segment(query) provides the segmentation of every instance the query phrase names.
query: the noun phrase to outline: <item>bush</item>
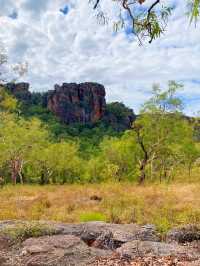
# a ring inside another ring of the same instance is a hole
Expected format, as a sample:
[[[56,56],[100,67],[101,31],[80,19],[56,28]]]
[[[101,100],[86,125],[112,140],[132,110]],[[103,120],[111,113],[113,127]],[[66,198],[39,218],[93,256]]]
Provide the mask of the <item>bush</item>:
[[[12,241],[23,241],[28,238],[33,237],[37,237],[47,235],[52,235],[56,233],[55,229],[52,227],[51,227],[48,225],[37,222],[33,222],[29,223],[21,223],[13,225],[10,225],[0,231],[0,235],[5,235],[10,238],[11,238]]]

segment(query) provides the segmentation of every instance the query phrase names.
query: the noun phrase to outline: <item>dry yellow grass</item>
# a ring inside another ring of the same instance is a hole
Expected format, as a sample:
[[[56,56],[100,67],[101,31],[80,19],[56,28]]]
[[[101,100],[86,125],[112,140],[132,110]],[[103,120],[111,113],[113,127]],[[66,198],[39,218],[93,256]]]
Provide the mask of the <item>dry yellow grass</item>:
[[[16,219],[33,220],[50,220],[66,222],[77,222],[91,220],[105,220],[109,222],[122,223],[128,223],[135,222],[140,224],[151,223],[157,225],[160,231],[164,232],[173,226],[189,223],[200,223],[200,183],[185,184],[181,183],[171,184],[138,186],[130,183],[112,183],[110,184],[80,185],[62,185],[64,186],[52,185],[43,186],[35,185],[19,185],[15,186],[9,185],[0,190],[0,220]],[[103,199],[100,201],[91,200],[90,197],[96,195]]]

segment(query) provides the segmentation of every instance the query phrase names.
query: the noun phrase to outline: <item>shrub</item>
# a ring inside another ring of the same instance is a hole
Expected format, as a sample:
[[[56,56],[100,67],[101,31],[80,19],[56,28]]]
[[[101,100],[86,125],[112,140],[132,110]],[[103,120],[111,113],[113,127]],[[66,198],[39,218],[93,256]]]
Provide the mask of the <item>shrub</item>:
[[[37,237],[47,235],[52,235],[56,233],[55,229],[52,227],[46,224],[44,224],[37,222],[33,222],[29,223],[19,223],[14,225],[10,225],[4,228],[0,231],[0,235],[5,235],[9,237],[13,242],[23,241],[28,238],[33,237]]]

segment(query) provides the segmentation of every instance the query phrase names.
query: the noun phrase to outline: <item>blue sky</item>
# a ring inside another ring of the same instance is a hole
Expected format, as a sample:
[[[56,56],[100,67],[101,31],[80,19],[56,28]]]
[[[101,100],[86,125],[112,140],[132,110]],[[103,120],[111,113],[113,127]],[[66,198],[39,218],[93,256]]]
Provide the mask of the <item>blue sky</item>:
[[[184,84],[184,90],[180,93],[184,100],[187,114],[192,114],[200,110],[200,24],[196,27],[189,25],[189,21],[185,15],[185,0],[162,0],[177,7],[174,10],[165,35],[151,44],[145,43],[141,47],[131,35],[127,34],[128,30],[113,34],[113,23],[117,18],[119,7],[114,1],[102,0],[102,9],[109,7],[107,14],[110,19],[108,25],[104,26],[99,24],[92,9],[87,0],[0,0],[0,41],[7,50],[10,65],[22,62],[28,62],[28,73],[22,79],[31,83],[33,91],[43,91],[51,89],[55,83],[92,81],[101,83],[107,88],[107,101],[122,101],[137,112],[140,106],[150,95],[153,83],[159,83],[166,87],[168,80],[176,80]],[[152,0],[147,0],[148,5]]]

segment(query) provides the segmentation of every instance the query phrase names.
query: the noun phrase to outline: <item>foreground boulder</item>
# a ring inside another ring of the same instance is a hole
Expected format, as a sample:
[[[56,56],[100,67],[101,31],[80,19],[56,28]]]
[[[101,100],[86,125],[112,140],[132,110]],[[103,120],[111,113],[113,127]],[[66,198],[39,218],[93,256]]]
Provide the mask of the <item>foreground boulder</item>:
[[[140,240],[159,241],[160,239],[159,235],[156,230],[155,226],[151,225],[140,226],[136,224],[122,224],[124,225],[116,224],[111,224],[103,222],[87,222],[89,223],[75,224],[56,224],[55,226],[58,231],[62,234],[68,234],[77,236],[81,238],[85,242],[89,245],[102,248],[110,249],[114,249],[120,246],[125,243],[130,241],[139,239]]]
[[[166,240],[168,242],[173,242],[184,243],[196,241],[200,241],[200,226],[194,225],[185,225],[187,226],[179,227],[175,228],[171,230],[167,233]]]
[[[45,236],[37,238],[32,238],[28,239],[22,243],[21,257],[22,257],[21,261],[22,265],[33,266],[39,265],[43,266],[48,265],[54,266],[61,265],[59,266],[70,265],[86,265],[91,262],[95,260],[95,258],[100,256],[103,257],[111,255],[111,252],[98,249],[91,248],[86,245],[80,238],[74,236],[68,235],[58,235],[54,236]]]
[[[170,244],[161,242],[143,241],[136,240],[134,241],[128,242],[120,247],[116,251],[121,257],[125,257],[130,258],[132,259],[136,257],[157,256],[161,257],[165,256],[182,257],[187,257],[188,259],[197,260],[200,256],[200,255],[195,249],[175,244]]]
[[[3,266],[83,266],[89,265],[94,266],[108,265],[113,266],[143,266],[147,265],[162,266],[196,266],[200,265],[200,246],[195,246],[187,242],[183,244],[177,241],[172,243],[161,242],[159,235],[153,225],[140,226],[135,224],[125,224],[123,225],[100,222],[92,222],[76,224],[68,224],[49,222],[6,221],[0,223],[0,265]]]

